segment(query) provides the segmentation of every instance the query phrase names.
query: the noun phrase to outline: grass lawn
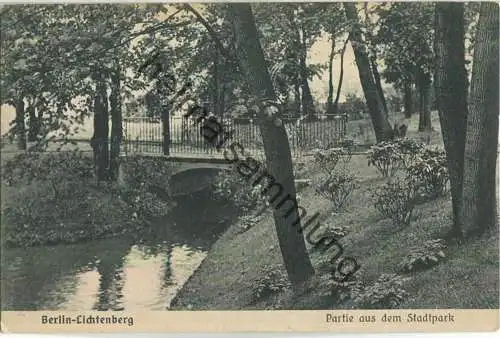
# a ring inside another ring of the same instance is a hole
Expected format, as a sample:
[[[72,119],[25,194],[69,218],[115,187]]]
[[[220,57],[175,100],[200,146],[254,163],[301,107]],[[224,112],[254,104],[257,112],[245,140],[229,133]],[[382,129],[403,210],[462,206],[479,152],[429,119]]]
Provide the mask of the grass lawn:
[[[442,238],[451,225],[451,199],[449,193],[442,197],[418,206],[412,221],[408,227],[395,227],[390,220],[382,218],[374,208],[373,190],[385,182],[373,167],[367,167],[367,158],[363,155],[354,155],[349,165],[349,170],[357,175],[360,187],[354,191],[346,208],[342,213],[333,214],[331,203],[316,194],[312,185],[299,192],[299,204],[305,208],[309,215],[319,212],[323,220],[323,227],[348,227],[350,233],[339,241],[344,249],[344,256],[354,257],[361,266],[361,278],[368,286],[383,273],[397,273],[409,278],[403,286],[409,295],[399,307],[403,308],[498,308],[499,291],[499,262],[498,229],[494,229],[480,238],[472,239],[463,243],[450,243],[445,251],[446,258],[434,267],[422,271],[403,274],[398,270],[398,265],[411,249],[430,239]],[[316,271],[315,275],[302,293],[293,295],[290,291],[285,290],[266,299],[256,300],[253,294],[256,283],[264,278],[263,267],[267,265],[284,269],[271,214],[267,212],[261,220],[247,231],[242,231],[242,224],[234,224],[214,245],[206,258],[172,303],[172,309],[212,310],[281,308],[286,309],[319,309],[352,308],[351,303],[335,301],[331,295],[331,287],[327,284],[330,274],[329,267],[325,263],[329,257],[309,247],[311,259]],[[319,171],[312,169],[307,178],[313,179],[319,175]],[[416,135],[415,124],[412,120],[410,135]]]

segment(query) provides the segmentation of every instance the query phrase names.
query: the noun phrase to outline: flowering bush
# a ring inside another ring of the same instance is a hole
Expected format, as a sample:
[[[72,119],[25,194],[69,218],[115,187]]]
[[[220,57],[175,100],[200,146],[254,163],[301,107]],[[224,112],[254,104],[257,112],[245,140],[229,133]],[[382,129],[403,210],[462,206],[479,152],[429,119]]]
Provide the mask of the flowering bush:
[[[401,139],[394,141],[387,141],[381,142],[371,147],[368,154],[368,166],[373,165],[383,177],[393,176],[398,170],[408,168],[423,149],[423,145],[411,139]]]
[[[425,149],[408,168],[408,173],[409,179],[411,179],[417,187],[418,193],[428,199],[431,199],[443,194],[446,188],[449,178],[447,167],[447,161],[445,151],[430,149]]]
[[[356,187],[355,176],[346,172],[345,170],[334,170],[327,175],[316,187],[316,192],[333,203],[334,209],[336,211],[340,210],[344,205],[355,188]]]
[[[408,225],[410,222],[412,214],[416,204],[416,189],[413,183],[410,181],[397,178],[397,179],[390,181],[376,191],[375,196],[376,199],[375,204],[375,208],[384,216],[391,219],[396,225]]]
[[[350,148],[338,148],[322,149],[318,148],[314,150],[314,162],[321,167],[322,170],[329,172],[336,168],[341,161],[344,165],[344,166],[348,164],[352,157],[352,152]]]

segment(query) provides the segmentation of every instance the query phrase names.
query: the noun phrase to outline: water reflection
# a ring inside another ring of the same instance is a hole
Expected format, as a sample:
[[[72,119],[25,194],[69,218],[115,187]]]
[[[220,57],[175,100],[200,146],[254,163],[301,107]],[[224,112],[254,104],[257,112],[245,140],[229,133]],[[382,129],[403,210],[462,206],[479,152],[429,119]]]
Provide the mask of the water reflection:
[[[73,245],[63,245],[22,249],[10,249],[2,251],[2,310],[113,310],[165,310],[177,292],[202,261],[211,245],[237,215],[234,211],[210,201],[205,195],[196,195],[179,202],[177,206],[168,217],[156,221],[148,230],[132,238],[108,239]],[[223,209],[224,215],[216,214]]]

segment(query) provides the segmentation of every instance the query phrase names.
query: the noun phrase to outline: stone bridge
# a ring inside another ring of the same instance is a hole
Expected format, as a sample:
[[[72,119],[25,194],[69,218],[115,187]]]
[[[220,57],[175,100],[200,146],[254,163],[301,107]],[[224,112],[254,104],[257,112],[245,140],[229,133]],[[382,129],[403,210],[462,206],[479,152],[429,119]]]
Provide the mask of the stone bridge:
[[[219,173],[224,170],[229,170],[232,166],[223,159],[199,159],[174,158],[170,157],[165,159],[165,162],[169,163],[172,167],[171,188],[172,196],[180,196],[195,193],[210,188],[214,178]]]

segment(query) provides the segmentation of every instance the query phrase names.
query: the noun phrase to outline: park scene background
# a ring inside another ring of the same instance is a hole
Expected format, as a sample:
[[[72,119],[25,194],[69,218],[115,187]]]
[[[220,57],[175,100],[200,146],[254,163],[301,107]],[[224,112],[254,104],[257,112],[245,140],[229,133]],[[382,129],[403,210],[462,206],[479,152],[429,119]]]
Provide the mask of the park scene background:
[[[2,239],[1,306],[3,310],[147,310],[440,308],[499,308],[498,225],[498,66],[498,54],[487,46],[498,46],[498,7],[494,4],[376,3],[277,4],[21,5],[2,7],[1,145],[2,185]],[[257,160],[310,215],[321,214],[313,237],[339,241],[346,255],[355,258],[361,268],[342,283],[332,278],[332,271],[339,266],[338,254],[304,241],[304,236],[288,229],[293,219],[282,218],[284,211],[273,207],[272,182],[249,182],[241,177],[248,166],[224,164],[224,156],[204,139],[198,123],[181,117],[198,104],[235,132],[235,139],[249,151],[241,156]],[[281,108],[269,121],[259,103],[270,96]],[[165,156],[164,131],[168,119],[168,152]],[[175,80],[165,85],[164,74]],[[470,124],[459,123],[466,114]],[[178,95],[189,81],[190,89]]]

